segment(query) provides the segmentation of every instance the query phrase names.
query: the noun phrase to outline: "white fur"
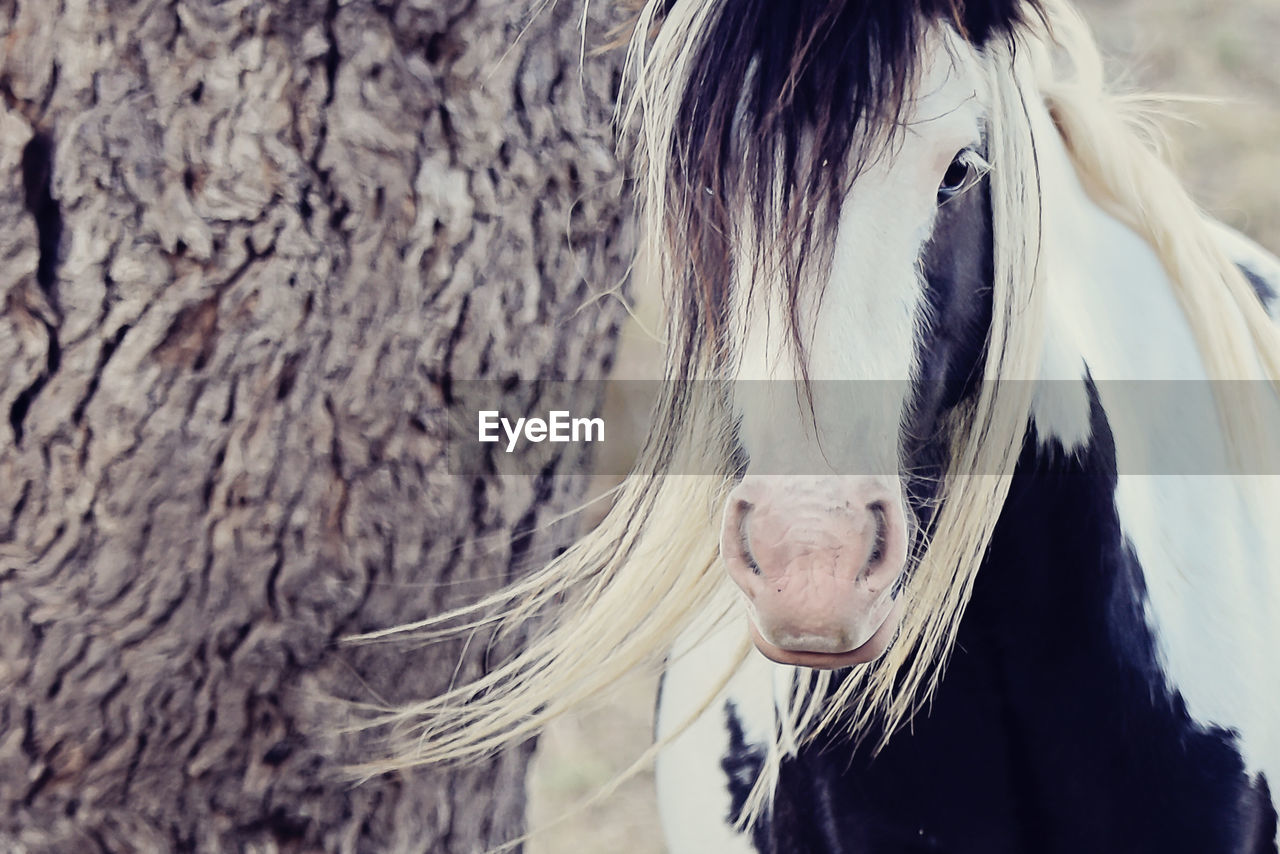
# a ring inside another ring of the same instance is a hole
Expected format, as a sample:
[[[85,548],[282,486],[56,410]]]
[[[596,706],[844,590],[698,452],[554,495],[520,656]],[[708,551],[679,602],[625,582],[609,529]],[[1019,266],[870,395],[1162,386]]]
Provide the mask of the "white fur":
[[[972,68],[974,54],[949,30],[945,36],[935,34],[917,100],[911,107],[899,144],[860,173],[841,210],[829,282],[824,289],[813,283],[802,288],[801,313],[808,349],[808,377],[814,381],[839,380],[831,385],[819,385],[815,401],[820,435],[815,439],[811,414],[799,401],[793,383],[800,375],[784,321],[787,314],[779,282],[751,281],[751,270],[740,268],[735,289],[736,340],[740,342],[738,379],[773,380],[738,395],[742,441],[752,460],[753,471],[812,474],[828,469],[844,474],[897,474],[898,429],[915,373],[915,344],[924,309],[924,286],[917,262],[933,229],[938,184],[956,153],[980,140],[981,76]],[[760,302],[768,294],[768,311]]]
[[[1280,671],[1274,657],[1280,646],[1280,570],[1272,511],[1257,513],[1256,480],[1228,475],[1226,445],[1209,408],[1207,374],[1188,323],[1154,250],[1087,198],[1043,109],[1037,109],[1046,234],[1043,261],[1051,268],[1047,338],[1059,353],[1045,364],[1086,366],[1095,380],[1115,438],[1120,476],[1115,499],[1123,532],[1141,563],[1148,591],[1147,612],[1169,688],[1180,693],[1196,722],[1237,732],[1248,770],[1280,779],[1280,729],[1275,722],[1280,703]],[[1136,413],[1124,396],[1128,387],[1109,380],[1190,380],[1185,408],[1154,432],[1150,413]],[[1081,402],[1075,412],[1036,410],[1038,427],[1073,444],[1079,442],[1082,421],[1087,424],[1087,403]],[[1224,248],[1234,259],[1249,260],[1262,272],[1280,270],[1280,262],[1220,225]],[[1223,475],[1159,474],[1159,465],[1188,457],[1218,464]],[[1273,435],[1280,436],[1280,409],[1271,411]]]
[[[749,836],[735,829],[727,776],[721,762],[730,750],[725,708],[732,701],[748,742],[765,751],[776,724],[773,681],[780,668],[757,654],[750,654],[724,689],[706,706],[709,674],[725,673],[741,655],[748,638],[740,614],[734,612],[735,619],[722,620],[712,628],[704,619],[685,632],[674,647],[663,680],[656,727],[658,740],[668,738],[695,715],[697,719],[660,752],[655,770],[660,815],[670,854],[748,854],[755,851]]]

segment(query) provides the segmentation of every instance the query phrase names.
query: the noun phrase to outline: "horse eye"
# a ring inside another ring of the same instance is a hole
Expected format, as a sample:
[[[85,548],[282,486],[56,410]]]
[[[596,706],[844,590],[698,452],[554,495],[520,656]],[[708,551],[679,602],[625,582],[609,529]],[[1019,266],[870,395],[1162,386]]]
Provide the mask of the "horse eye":
[[[941,204],[957,195],[968,186],[973,169],[969,161],[964,155],[968,152],[963,152],[952,161],[939,186],[938,193],[938,203]]]

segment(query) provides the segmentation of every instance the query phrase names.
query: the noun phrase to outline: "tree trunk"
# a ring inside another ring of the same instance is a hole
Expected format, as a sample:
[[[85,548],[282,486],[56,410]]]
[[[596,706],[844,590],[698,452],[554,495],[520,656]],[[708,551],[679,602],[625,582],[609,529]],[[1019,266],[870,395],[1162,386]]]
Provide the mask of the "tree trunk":
[[[533,530],[581,496],[581,479],[451,476],[444,458],[444,410],[454,377],[600,376],[611,354],[619,313],[605,301],[577,309],[622,276],[631,243],[609,121],[620,59],[591,54],[607,23],[594,2],[583,56],[578,3],[550,4],[521,36],[530,9],[506,0],[0,0],[0,432],[0,850],[18,852],[284,851],[477,852],[516,836],[523,825],[525,749],[473,769],[398,773],[351,788],[340,766],[378,755],[371,740],[335,734],[342,721],[327,696],[393,702],[423,697],[448,685],[462,645],[339,647],[339,637],[423,617],[500,586],[524,565],[565,543],[568,529]],[[486,666],[484,642],[465,655],[464,678]]]

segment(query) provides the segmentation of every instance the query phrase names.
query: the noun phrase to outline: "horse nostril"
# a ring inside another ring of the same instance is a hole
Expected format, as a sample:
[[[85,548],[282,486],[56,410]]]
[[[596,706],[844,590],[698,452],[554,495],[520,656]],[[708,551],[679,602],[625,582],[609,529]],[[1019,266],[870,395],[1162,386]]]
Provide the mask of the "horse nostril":
[[[876,527],[874,543],[868,559],[868,568],[874,567],[884,559],[887,537],[887,521],[886,508],[883,502],[878,501],[871,504],[868,508],[872,513]]]
[[[735,510],[738,522],[738,536],[742,554],[745,562],[755,575],[762,575],[762,571],[752,551],[747,526],[747,517],[754,505],[747,501],[739,499],[736,504]]]

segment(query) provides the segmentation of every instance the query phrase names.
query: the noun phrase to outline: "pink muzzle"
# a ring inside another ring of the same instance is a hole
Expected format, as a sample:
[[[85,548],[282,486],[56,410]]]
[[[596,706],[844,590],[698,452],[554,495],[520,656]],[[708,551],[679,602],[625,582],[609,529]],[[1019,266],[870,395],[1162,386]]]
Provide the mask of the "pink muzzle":
[[[893,593],[906,564],[908,529],[897,477],[849,476],[792,477],[748,475],[731,493],[726,505],[721,536],[721,554],[729,573],[751,604],[754,642],[763,654],[780,663],[814,667],[841,667],[878,658],[892,639],[901,611]]]

